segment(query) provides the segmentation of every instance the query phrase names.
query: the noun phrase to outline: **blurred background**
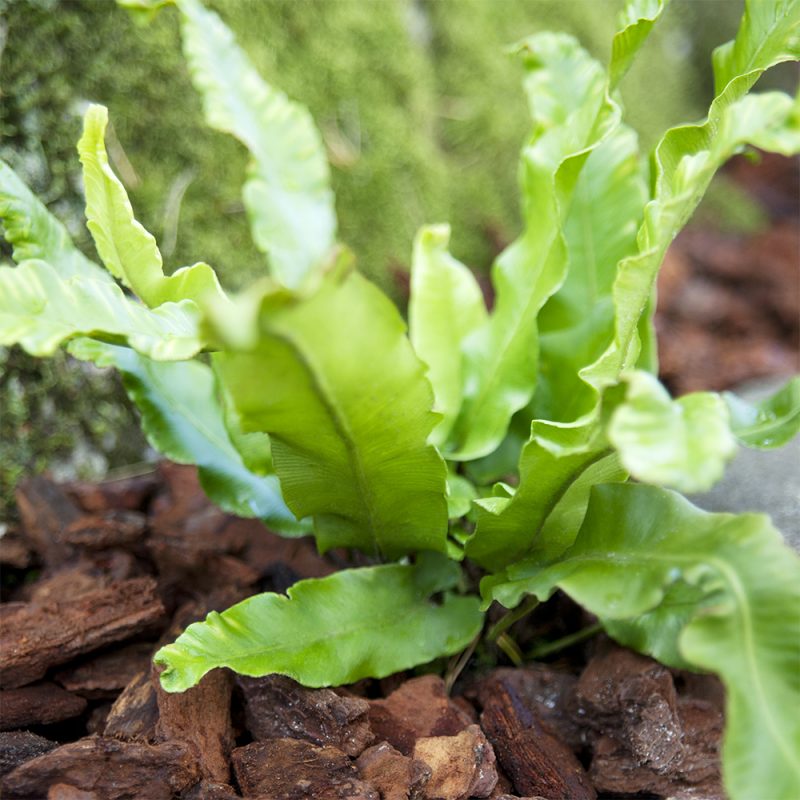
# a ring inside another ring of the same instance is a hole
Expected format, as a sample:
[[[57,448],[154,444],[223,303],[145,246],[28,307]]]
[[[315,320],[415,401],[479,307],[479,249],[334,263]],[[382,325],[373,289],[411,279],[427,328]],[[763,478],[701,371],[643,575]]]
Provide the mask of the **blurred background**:
[[[494,256],[519,230],[516,160],[529,123],[518,66],[506,46],[533,32],[549,29],[573,32],[598,59],[606,60],[621,0],[215,0],[207,3],[221,13],[265,78],[310,108],[323,136],[333,170],[341,238],[356,251],[361,270],[403,304],[411,241],[421,223],[451,221],[453,253],[478,272],[487,272]],[[228,288],[239,288],[261,273],[265,261],[250,242],[240,191],[247,155],[233,139],[206,129],[182,56],[176,14],[165,11],[143,27],[110,0],[0,0],[0,153],[68,227],[80,247],[93,254],[84,222],[79,163],[75,148],[87,102],[107,104],[113,125],[109,138],[111,162],[128,189],[138,218],[157,238],[169,270],[203,259],[214,265]],[[797,246],[797,164],[776,159],[766,182],[747,163],[735,166],[716,183],[698,215],[699,227],[671,251],[659,327],[665,335],[664,375],[674,390],[686,391],[705,375],[704,388],[718,389],[765,371],[781,373],[796,367]],[[63,357],[37,363],[16,349],[0,349],[0,517],[20,474],[49,468],[57,478],[94,476],[149,456],[116,377],[70,363]],[[712,93],[710,50],[735,35],[743,0],[674,0],[621,88],[628,117],[647,151],[667,126],[703,117]],[[696,339],[710,324],[723,340],[753,338],[746,315],[718,301],[719,284],[752,293],[742,280],[765,247],[782,250],[772,302],[781,304],[779,324],[762,304],[754,324],[768,344],[751,349],[747,369],[713,375],[721,355]],[[769,235],[782,225],[781,240],[751,247],[750,260],[742,265],[742,238]],[[790,84],[796,76],[785,70],[771,80]],[[740,320],[729,330],[725,321],[736,311]],[[689,379],[685,360],[697,352]],[[730,265],[734,255],[741,265],[735,275]],[[687,324],[684,306],[696,307]],[[716,253],[709,273],[706,252]]]

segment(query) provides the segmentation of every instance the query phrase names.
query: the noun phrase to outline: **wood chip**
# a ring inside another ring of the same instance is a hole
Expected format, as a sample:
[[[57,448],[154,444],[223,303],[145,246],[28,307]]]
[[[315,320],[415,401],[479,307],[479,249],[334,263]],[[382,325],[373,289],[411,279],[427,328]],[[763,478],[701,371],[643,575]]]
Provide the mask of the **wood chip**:
[[[425,791],[428,800],[466,800],[471,797],[488,798],[498,781],[494,751],[479,726],[471,725],[456,736],[423,737],[417,740],[414,750],[414,758],[428,765],[431,770],[431,776]]]
[[[186,793],[181,800],[240,800],[240,796],[230,785],[207,781],[202,781]]]
[[[167,693],[160,687],[155,666],[151,677],[156,688],[159,717],[156,727],[156,737],[162,740],[186,742],[195,755],[204,779],[226,784],[230,778],[229,758],[234,742],[231,720],[231,695],[233,682],[231,673],[226,670],[216,669],[205,675],[199,684],[181,693]]]
[[[720,769],[720,751],[724,717],[714,702],[694,697],[679,697],[670,671],[651,659],[621,648],[614,647],[596,657],[587,665],[576,687],[577,713],[584,719],[590,720],[594,735],[590,775],[598,790],[616,794],[650,793],[678,799],[701,797],[711,800],[723,797]]]
[[[262,800],[343,800],[381,800],[378,791],[359,779],[356,767],[344,753],[334,747],[317,747],[307,742],[294,739],[274,739],[268,741],[256,742],[234,750],[232,756],[233,767],[239,786],[245,796],[253,795]]]
[[[10,529],[0,536],[0,565],[20,569],[27,569],[34,561],[34,556],[32,548],[21,534],[13,529]]]
[[[94,791],[84,791],[73,786],[61,783],[50,786],[47,796],[47,800],[102,800]]]
[[[405,756],[387,742],[366,749],[357,759],[356,764],[362,778],[378,790],[383,800],[421,800],[426,796],[424,790],[431,776],[431,768],[424,762]]]
[[[132,679],[111,707],[105,722],[104,735],[128,741],[154,741],[158,714],[157,692],[151,676],[150,666]]]
[[[577,676],[570,673],[554,669],[544,665],[535,665],[522,668],[501,668],[495,669],[468,690],[467,694],[482,705],[488,696],[492,694],[498,681],[512,687],[524,703],[535,709],[540,720],[575,751],[582,749],[586,743],[584,730],[576,718],[575,687],[577,683]]]
[[[53,678],[66,689],[89,699],[105,699],[116,698],[125,687],[140,673],[148,669],[155,649],[154,644],[147,642],[136,642],[80,662],[58,671]]]
[[[43,737],[27,731],[15,731],[11,732],[0,732],[0,778],[25,762],[44,754],[57,747],[59,745]]]
[[[64,488],[68,495],[86,512],[103,512],[108,510],[121,509],[134,511],[143,510],[147,502],[157,489],[159,484],[159,475],[154,471],[148,474],[98,482],[74,482],[67,484]]]
[[[412,755],[417,738],[423,737],[456,735],[475,722],[464,710],[447,696],[445,685],[442,679],[434,675],[425,675],[405,682],[386,699],[371,701],[369,716],[372,729],[377,739],[387,741],[405,755]]]
[[[84,514],[63,528],[60,535],[61,541],[76,548],[91,550],[130,546],[142,541],[147,527],[147,519],[140,511],[110,510],[102,513]]]
[[[130,800],[135,797],[150,800],[170,800],[198,782],[200,778],[194,757],[184,744],[171,742],[157,745],[124,742],[104,737],[88,737],[53,750],[20,766],[3,779],[4,797],[10,800],[40,800],[48,796],[48,789],[54,784],[58,783],[86,792],[93,792],[103,800]]]
[[[15,495],[25,537],[47,564],[59,565],[75,551],[60,538],[64,528],[80,517],[80,511],[60,486],[43,477],[37,475],[18,484]]]
[[[255,739],[293,738],[306,740],[320,746],[331,745],[353,757],[358,756],[374,739],[368,720],[369,703],[361,698],[341,696],[328,689],[308,689],[289,678],[277,674],[260,678],[239,677],[238,682],[244,694],[247,726]]]
[[[20,688],[10,689],[0,691],[0,730],[6,731],[41,724],[50,724],[72,718],[81,714],[87,706],[86,699],[73,694],[50,682],[44,682]]]
[[[593,800],[596,795],[583,769],[570,748],[542,723],[534,704],[522,697],[511,682],[499,678],[493,685],[493,691],[484,693],[481,726],[492,744],[499,762],[520,795],[566,798],[573,800]]]
[[[85,594],[73,601],[38,604],[13,605],[9,612],[0,612],[0,651],[5,655],[0,670],[0,686],[13,688],[30,683],[42,677],[49,668],[65,663],[80,655],[151,629],[164,621],[164,609],[156,591],[156,582],[151,578],[139,578],[115,583],[101,590]]]

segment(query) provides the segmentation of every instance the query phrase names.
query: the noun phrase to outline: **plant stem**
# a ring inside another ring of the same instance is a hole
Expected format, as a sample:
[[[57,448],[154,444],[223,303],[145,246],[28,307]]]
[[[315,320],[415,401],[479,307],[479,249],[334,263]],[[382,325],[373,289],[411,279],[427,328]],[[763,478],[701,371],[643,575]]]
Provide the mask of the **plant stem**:
[[[459,656],[451,670],[450,668],[445,676],[445,683],[446,693],[449,695],[454,684],[472,656],[481,638],[481,633],[479,633],[468,646]]]
[[[497,639],[496,644],[507,656],[516,667],[522,667],[524,659],[523,655],[518,645],[508,634],[502,633]]]
[[[499,636],[515,623],[534,610],[539,604],[538,598],[530,594],[520,606],[508,612],[496,623],[492,627],[487,634],[488,641],[495,642],[498,640]]]
[[[590,638],[603,630],[601,623],[596,623],[586,628],[553,641],[547,642],[532,649],[526,654],[526,660],[535,660],[557,652],[585,640]]]

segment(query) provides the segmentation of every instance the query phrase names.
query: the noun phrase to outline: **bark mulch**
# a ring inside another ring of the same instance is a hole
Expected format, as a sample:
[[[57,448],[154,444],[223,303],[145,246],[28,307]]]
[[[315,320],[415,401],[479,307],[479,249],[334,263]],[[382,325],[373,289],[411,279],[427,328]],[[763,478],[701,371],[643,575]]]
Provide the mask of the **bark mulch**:
[[[726,167],[726,174],[748,192],[766,213],[767,225],[759,233],[746,234],[692,224],[678,236],[669,251],[659,276],[656,320],[661,377],[676,395],[694,391],[731,389],[744,382],[772,376],[790,377],[800,371],[800,216],[800,166],[797,159],[762,153],[758,164],[741,155]]]
[[[457,800],[519,797],[576,800],[605,797],[721,798],[719,759],[723,696],[713,678],[674,672],[598,637],[558,654],[555,660],[517,668],[492,666],[484,649],[458,678],[453,692],[438,674],[410,673],[333,689],[307,690],[286,677],[242,678],[218,669],[185,694],[163,693],[150,657],[193,621],[260,590],[283,591],[297,579],[328,574],[342,564],[342,553],[319,557],[310,540],[282,540],[256,522],[236,519],[217,510],[204,498],[193,469],[163,463],[154,474],[99,484],[58,485],[40,477],[19,487],[20,525],[0,537],[3,576],[0,609],[0,781],[6,800],[227,800],[243,797],[253,800]],[[587,619],[562,596],[511,630],[519,638],[576,630]]]

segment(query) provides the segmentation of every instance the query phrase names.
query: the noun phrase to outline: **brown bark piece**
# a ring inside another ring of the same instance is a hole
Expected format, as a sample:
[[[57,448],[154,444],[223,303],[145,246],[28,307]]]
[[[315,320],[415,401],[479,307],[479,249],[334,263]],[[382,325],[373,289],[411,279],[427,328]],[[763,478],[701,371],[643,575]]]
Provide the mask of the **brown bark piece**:
[[[90,737],[62,746],[20,766],[3,779],[4,797],[10,800],[41,800],[46,797],[50,786],[58,782],[85,792],[94,792],[103,800],[170,800],[195,784],[200,778],[194,758],[184,744],[171,742],[153,746],[139,743],[129,743],[103,737]]]
[[[239,786],[245,796],[255,795],[261,800],[346,800],[380,800],[377,790],[359,779],[356,767],[344,753],[333,747],[317,747],[305,741],[293,739],[275,739],[255,743],[233,750],[232,763]]]
[[[59,745],[43,737],[27,731],[15,731],[11,732],[0,732],[0,778],[25,762],[44,754],[57,747]]]
[[[47,796],[47,800],[102,800],[95,792],[89,791],[84,791],[73,786],[61,783],[50,786]]]
[[[130,546],[143,539],[147,525],[146,516],[139,511],[111,510],[101,513],[82,515],[64,527],[60,535],[61,541],[76,548],[91,550]]]
[[[164,609],[156,592],[156,582],[151,578],[138,578],[115,583],[103,589],[85,594],[73,601],[23,605],[15,604],[9,613],[0,613],[0,651],[5,655],[0,670],[0,686],[14,688],[40,679],[49,668],[69,661],[78,656],[113,642],[122,641],[135,634],[148,630],[163,621]]]
[[[476,698],[480,705],[484,705],[488,697],[493,693],[498,682],[512,686],[523,702],[533,708],[541,721],[574,750],[579,750],[585,743],[582,729],[573,716],[575,711],[575,702],[574,695],[577,677],[569,673],[553,669],[543,664],[522,668],[500,668],[491,672],[468,692],[469,696]]]
[[[148,474],[98,482],[71,482],[64,487],[69,496],[86,512],[102,512],[114,509],[121,509],[134,511],[143,509],[149,499],[158,488],[159,476],[155,471]]]
[[[677,708],[677,695],[671,674],[667,669],[653,660],[621,648],[613,648],[608,652],[592,660],[583,671],[576,687],[577,714],[582,718],[589,720],[591,725],[604,733],[610,733],[625,741],[640,765],[662,771],[681,758],[683,753],[682,730]]]
[[[87,705],[86,699],[73,694],[50,682],[45,682],[24,687],[0,691],[0,730],[6,731],[41,724],[50,724],[72,718],[82,713]]]
[[[592,800],[596,795],[583,769],[570,748],[542,723],[537,713],[535,704],[522,697],[513,682],[501,679],[495,681],[495,691],[485,693],[481,721],[482,727],[493,746],[500,764],[520,795],[540,795],[551,800]]]
[[[48,564],[60,564],[73,550],[60,538],[64,528],[73,522],[80,516],[80,512],[61,487],[44,477],[36,476],[24,481],[18,485],[15,494],[25,536],[34,548]]]
[[[13,529],[9,530],[0,537],[0,564],[19,569],[24,569],[30,566],[33,562],[33,551],[21,534]]]
[[[455,736],[424,737],[417,740],[414,750],[414,758],[428,765],[432,773],[426,788],[426,797],[430,800],[466,800],[471,797],[484,798],[490,795],[498,781],[494,751],[479,726],[473,724]]]
[[[159,739],[186,742],[198,760],[203,778],[226,784],[230,778],[229,758],[234,742],[231,720],[232,675],[226,670],[216,669],[204,676],[200,683],[182,693],[169,694],[160,687],[155,667],[151,676],[156,689],[159,717],[156,727],[156,735]]]
[[[78,559],[65,564],[54,570],[47,570],[33,583],[21,586],[14,596],[15,600],[41,605],[54,602],[63,603],[67,601],[77,600],[80,596],[106,588],[114,580],[96,568],[95,564],[87,559]]]
[[[230,785],[208,781],[202,781],[186,793],[181,800],[240,800],[240,796]]]
[[[421,800],[426,796],[424,790],[431,776],[431,768],[424,762],[405,756],[385,741],[365,750],[359,757],[356,762],[361,777],[379,791],[382,800]]]
[[[320,746],[331,745],[353,757],[358,756],[374,738],[369,725],[369,703],[361,698],[340,696],[329,689],[307,689],[291,679],[280,675],[271,675],[263,678],[239,677],[238,682],[244,692],[247,726],[255,739],[293,738],[306,740]]]
[[[723,797],[720,773],[720,746],[723,727],[722,713],[712,702],[692,697],[678,698],[670,672],[653,660],[619,648],[615,648],[591,661],[582,674],[576,690],[579,714],[590,722],[596,732],[590,774],[598,790],[618,794],[650,793],[682,799],[701,796],[710,800]]]
[[[153,741],[155,737],[155,729],[158,718],[158,706],[156,689],[151,678],[150,667],[132,679],[111,707],[105,723],[104,735],[128,741]]]
[[[141,672],[147,670],[154,650],[154,645],[147,642],[137,642],[100,655],[78,664],[61,670],[55,674],[55,680],[66,689],[89,699],[116,698],[123,689]]]
[[[474,722],[465,712],[447,696],[444,680],[434,675],[425,675],[405,682],[386,699],[370,701],[370,724],[377,740],[385,740],[405,755],[412,755],[417,738],[423,737],[455,736]]]

